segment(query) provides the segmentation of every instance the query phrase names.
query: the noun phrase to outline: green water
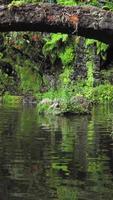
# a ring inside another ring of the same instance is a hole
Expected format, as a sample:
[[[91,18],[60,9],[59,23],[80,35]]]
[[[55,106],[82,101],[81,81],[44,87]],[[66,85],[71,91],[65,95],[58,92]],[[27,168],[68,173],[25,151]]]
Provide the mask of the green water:
[[[92,116],[67,116],[69,117],[47,116],[39,115],[34,107],[30,107],[11,108],[4,106],[0,106],[0,200],[102,200],[113,200],[113,106],[104,105],[106,106],[97,106],[93,109]]]

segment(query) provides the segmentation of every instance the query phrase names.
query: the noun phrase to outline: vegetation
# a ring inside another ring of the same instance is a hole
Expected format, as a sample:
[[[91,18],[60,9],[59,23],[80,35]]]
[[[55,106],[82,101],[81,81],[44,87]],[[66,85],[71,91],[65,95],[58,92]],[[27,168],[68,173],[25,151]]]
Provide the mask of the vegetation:
[[[0,52],[0,94],[2,97],[4,103],[15,104],[22,102],[29,102],[30,96],[35,99],[35,103],[37,103],[39,112],[45,112],[58,114],[65,113],[90,113],[91,107],[91,103],[96,103],[113,102],[113,88],[111,75],[112,73],[112,65],[110,70],[106,71],[107,70],[98,71],[95,61],[97,57],[100,63],[97,67],[101,69],[101,62],[106,61],[106,54],[108,46],[100,42],[93,40],[85,39],[80,48],[84,47],[85,55],[81,55],[82,59],[78,59],[80,55],[78,47],[81,42],[81,38],[77,36],[69,36],[65,34],[45,34],[28,32],[24,33],[4,33],[0,34],[0,45],[1,43]],[[113,3],[106,1],[102,3],[96,0],[89,1],[61,0],[57,0],[58,4],[68,5],[87,4],[104,7],[106,9],[112,9]],[[14,5],[18,6],[25,3],[39,3],[42,1],[30,0],[18,0],[20,1],[12,0],[8,6]],[[85,68],[85,72],[84,72],[82,67],[78,67],[84,59],[86,64],[83,63],[83,67]],[[99,76],[98,81],[95,76],[95,75],[97,72]],[[48,4],[52,2],[48,0]],[[86,76],[83,75],[86,72]],[[28,100],[24,100],[27,98],[28,96]]]
[[[0,107],[0,147],[1,151],[0,158],[0,168],[1,188],[0,195],[5,199],[31,199],[35,200],[40,199],[76,200],[83,199],[97,199],[109,200],[113,199],[113,115],[112,111],[113,95],[113,69],[112,62],[106,69],[102,68],[103,64],[106,60],[106,54],[108,46],[97,41],[64,34],[54,34],[23,32],[15,33],[0,33],[0,104],[4,105]],[[66,5],[86,4],[90,4],[98,6],[103,6],[107,9],[112,9],[113,3],[106,1],[104,5],[99,4],[97,0],[86,1],[62,0],[57,0],[58,3]],[[22,0],[18,1],[14,0],[10,5],[20,5],[20,3],[39,2],[32,0]],[[88,116],[74,116],[64,117],[69,114],[88,115]],[[92,111],[93,104],[103,104],[100,106],[95,105]]]

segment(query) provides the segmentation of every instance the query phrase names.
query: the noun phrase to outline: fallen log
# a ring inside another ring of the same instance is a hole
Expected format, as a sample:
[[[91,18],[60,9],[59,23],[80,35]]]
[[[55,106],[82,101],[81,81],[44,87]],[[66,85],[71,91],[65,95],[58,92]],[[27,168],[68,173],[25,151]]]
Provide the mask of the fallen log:
[[[76,6],[74,7],[70,6],[67,7],[55,4],[47,4],[43,3],[45,4],[34,4],[36,5],[30,4],[17,6],[11,5],[10,6],[2,5],[0,7],[0,32],[19,31],[31,31],[48,32],[59,33],[57,32],[81,36],[88,38],[96,39],[108,44],[112,45],[113,43],[113,12],[104,10],[96,7],[88,6]]]

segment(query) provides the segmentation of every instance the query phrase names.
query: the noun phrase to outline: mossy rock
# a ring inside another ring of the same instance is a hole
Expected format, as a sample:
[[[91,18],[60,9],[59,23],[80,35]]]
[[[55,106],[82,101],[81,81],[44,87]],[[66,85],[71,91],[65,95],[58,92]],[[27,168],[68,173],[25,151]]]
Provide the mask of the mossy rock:
[[[62,102],[61,106],[61,110],[63,114],[90,114],[91,112],[92,105],[90,101],[89,101],[85,98],[82,96],[76,96],[72,97],[69,101],[65,102],[67,103],[63,102],[65,103]]]
[[[77,97],[75,96],[68,100],[61,100],[63,99],[58,100],[54,99],[55,100],[48,99],[44,99],[39,103],[38,108],[39,113],[45,113],[59,115],[77,114],[90,114],[91,112],[92,105],[90,101],[89,101],[85,98],[81,96]]]
[[[37,98],[31,94],[26,94],[28,95],[24,95],[23,100],[23,104],[35,104],[36,106],[37,102]]]

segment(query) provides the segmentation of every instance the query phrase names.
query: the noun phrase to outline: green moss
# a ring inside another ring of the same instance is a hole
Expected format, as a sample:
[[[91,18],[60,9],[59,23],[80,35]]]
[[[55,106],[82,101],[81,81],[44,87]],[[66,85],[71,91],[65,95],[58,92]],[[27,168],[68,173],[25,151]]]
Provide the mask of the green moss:
[[[18,96],[10,95],[7,91],[3,97],[2,96],[2,101],[4,104],[13,105],[18,105],[22,103],[22,96]]]
[[[74,6],[78,5],[77,4],[74,0],[57,0],[58,3],[63,5],[70,6],[68,5]]]
[[[17,7],[28,4],[29,3],[33,3],[34,4],[40,2],[40,0],[39,1],[37,0],[13,0],[8,6],[9,10],[10,9],[13,7]]]
[[[17,7],[24,5],[26,3],[23,1],[18,0],[20,1],[17,0],[16,2],[15,0],[11,2],[8,6],[9,10],[10,9],[16,6]]]

